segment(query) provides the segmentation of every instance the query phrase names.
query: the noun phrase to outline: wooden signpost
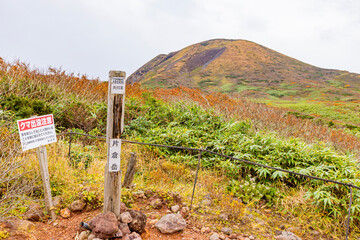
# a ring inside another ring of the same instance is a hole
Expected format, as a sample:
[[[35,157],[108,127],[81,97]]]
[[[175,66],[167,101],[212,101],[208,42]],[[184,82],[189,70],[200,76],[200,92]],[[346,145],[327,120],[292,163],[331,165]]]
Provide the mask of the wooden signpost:
[[[120,216],[121,186],[121,172],[120,165],[121,143],[121,135],[123,131],[124,123],[125,95],[125,72],[121,71],[110,71],[109,74],[108,97],[107,122],[106,141],[108,147],[107,162],[105,169],[104,203],[103,212],[112,211],[116,216]]]
[[[51,115],[46,115],[37,117],[35,116],[31,118],[17,121],[20,138],[23,152],[30,149],[36,148],[39,162],[40,168],[44,191],[45,203],[47,209],[51,216],[52,220],[56,220],[56,215],[54,209],[52,200],[50,184],[47,157],[46,144],[52,143],[57,141],[54,122],[52,113]]]

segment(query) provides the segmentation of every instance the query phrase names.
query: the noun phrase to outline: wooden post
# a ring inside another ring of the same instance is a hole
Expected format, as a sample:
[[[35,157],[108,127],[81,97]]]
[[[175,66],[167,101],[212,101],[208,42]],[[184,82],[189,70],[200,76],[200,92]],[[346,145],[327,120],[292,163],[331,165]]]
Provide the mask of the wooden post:
[[[132,152],[129,154],[131,154],[130,159],[127,165],[127,170],[125,174],[123,186],[125,187],[129,187],[133,180],[136,169],[136,154]]]
[[[51,216],[52,220],[56,220],[56,215],[54,209],[52,200],[50,184],[49,177],[48,167],[46,146],[41,146],[37,148],[37,154],[39,161],[41,174],[43,185],[44,191],[45,203],[47,210]]]
[[[125,94],[112,94],[112,79],[115,77],[123,77],[125,81],[126,74],[122,71],[109,71],[108,98],[107,121],[107,130],[106,141],[108,149],[107,159],[107,163],[105,167],[105,175],[104,198],[104,206],[103,210],[105,213],[109,211],[113,212],[116,216],[120,216],[121,187],[121,171],[115,172],[110,172],[109,169],[110,149],[109,145],[110,143],[110,139],[120,139],[123,131],[124,120],[125,98]]]

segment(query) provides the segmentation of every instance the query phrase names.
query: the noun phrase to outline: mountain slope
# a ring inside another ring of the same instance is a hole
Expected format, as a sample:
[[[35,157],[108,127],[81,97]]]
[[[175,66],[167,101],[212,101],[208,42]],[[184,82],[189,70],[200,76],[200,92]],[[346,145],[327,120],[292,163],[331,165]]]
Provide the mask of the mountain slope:
[[[319,68],[302,62],[252,42],[243,40],[232,40],[216,39],[194,44],[176,52],[158,55],[139,69],[128,78],[128,82],[141,82],[143,86],[151,88],[157,87],[170,88],[181,86],[201,89],[207,91],[216,91],[231,94],[251,95],[255,97],[315,97],[319,96],[331,98],[335,96],[359,97],[360,75],[343,71]]]

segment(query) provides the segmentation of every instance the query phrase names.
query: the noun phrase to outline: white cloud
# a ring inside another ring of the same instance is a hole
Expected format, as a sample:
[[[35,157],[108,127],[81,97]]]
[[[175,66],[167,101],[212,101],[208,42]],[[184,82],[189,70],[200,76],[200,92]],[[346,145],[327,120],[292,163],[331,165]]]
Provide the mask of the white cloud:
[[[238,0],[185,0],[181,1],[161,0],[49,0],[14,0],[10,1],[0,0],[0,19],[2,26],[0,41],[0,56],[11,59],[16,57],[29,62],[34,65],[45,68],[49,65],[60,66],[71,71],[85,73],[95,77],[107,78],[107,72],[111,69],[125,70],[129,74],[158,54],[175,51],[194,43],[214,38],[248,39],[310,64],[322,67],[348,70],[360,73],[359,61],[360,51],[358,44],[360,40],[360,0],[304,0],[300,1],[278,0],[256,0],[252,1]]]

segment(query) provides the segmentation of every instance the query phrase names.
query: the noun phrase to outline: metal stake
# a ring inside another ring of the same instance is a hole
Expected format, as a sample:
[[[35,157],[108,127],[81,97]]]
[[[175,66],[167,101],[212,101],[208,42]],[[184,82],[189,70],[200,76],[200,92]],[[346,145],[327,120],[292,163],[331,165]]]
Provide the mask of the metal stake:
[[[201,157],[203,149],[202,147],[199,152],[198,160],[198,164],[197,167],[195,179],[193,189],[191,200],[190,208],[191,210],[192,206],[195,190],[197,181],[199,168],[200,167]]]

